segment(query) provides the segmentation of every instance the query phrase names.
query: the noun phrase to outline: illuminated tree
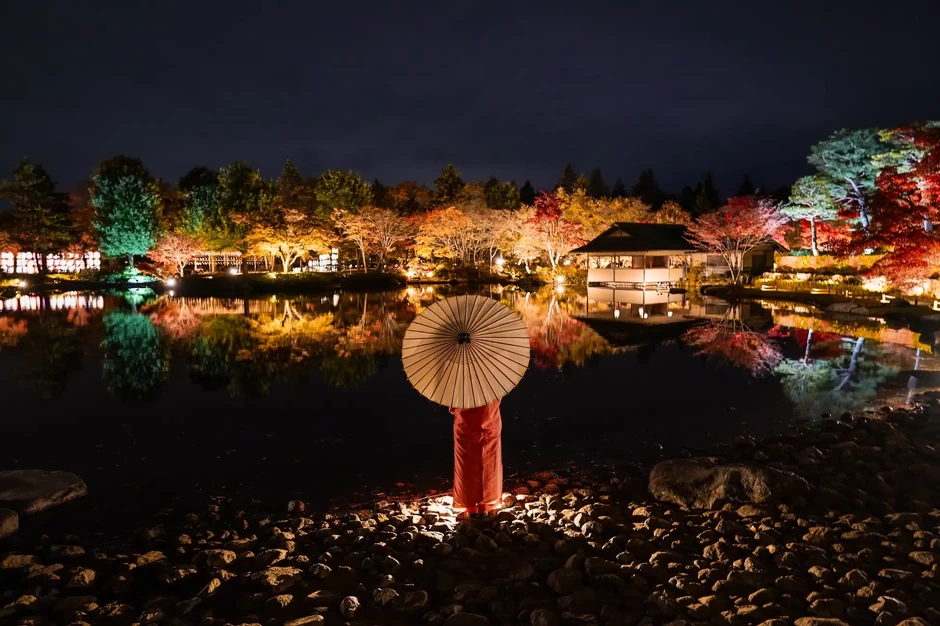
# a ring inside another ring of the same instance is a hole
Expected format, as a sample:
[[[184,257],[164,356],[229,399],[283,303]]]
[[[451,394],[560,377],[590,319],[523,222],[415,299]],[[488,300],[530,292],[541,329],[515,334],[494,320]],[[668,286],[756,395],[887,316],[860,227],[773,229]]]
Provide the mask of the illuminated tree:
[[[169,346],[148,317],[135,312],[111,311],[104,316],[104,338],[101,345],[104,352],[103,375],[110,390],[120,396],[139,398],[149,395],[168,378],[170,366],[169,359]]]
[[[591,198],[585,191],[577,190],[570,195],[559,189],[554,195],[561,202],[563,218],[572,223],[580,226],[579,237],[585,240],[590,240],[606,230],[615,222],[644,222],[650,218],[649,207],[637,198]]]
[[[415,238],[415,248],[418,255],[426,258],[437,257],[455,260],[460,259],[466,259],[469,251],[467,238],[467,234],[471,233],[474,225],[472,220],[463,212],[453,207],[447,207],[433,210],[424,215],[418,223],[418,229]]]
[[[208,222],[208,242],[216,250],[236,250],[242,253],[243,265],[248,246],[247,236],[257,225],[270,224],[275,218],[275,191],[270,183],[263,178],[259,172],[243,162],[235,161],[220,170],[218,180],[219,203],[217,212]]]
[[[391,252],[413,237],[415,230],[412,224],[390,209],[365,209],[366,217],[371,226],[368,239],[372,244],[379,257],[380,266],[384,267]]]
[[[93,176],[91,192],[91,202],[97,212],[94,224],[102,254],[114,258],[125,256],[129,267],[133,267],[135,255],[144,255],[153,247],[158,226],[157,219],[158,200],[156,183],[139,159],[122,156],[118,156],[100,163]]]
[[[296,261],[308,254],[310,250],[324,250],[329,248],[325,234],[311,217],[295,209],[282,208],[273,220],[256,225],[248,235],[249,249],[267,256],[275,256],[281,261],[282,271],[289,272]]]
[[[368,271],[367,255],[372,235],[372,224],[367,213],[360,211],[350,211],[337,209],[332,212],[332,221],[340,232],[345,240],[351,242],[360,250],[363,264],[363,272]]]
[[[686,211],[674,200],[666,200],[659,209],[653,212],[650,216],[652,222],[660,224],[678,224],[688,226],[692,224],[692,219],[691,214]]]
[[[54,182],[41,164],[34,163],[24,158],[13,172],[13,179],[0,182],[0,198],[6,200],[13,206],[12,223],[12,232],[8,235],[8,239],[17,243],[20,250],[26,250],[35,254],[39,271],[46,272],[45,255],[52,252],[57,252],[66,247],[70,238],[69,204],[67,195],[56,191]]]
[[[511,253],[519,262],[525,266],[526,272],[530,273],[530,263],[537,259],[541,253],[540,236],[534,221],[535,209],[530,206],[524,206],[518,211],[511,214],[505,226],[504,239],[507,247]]]
[[[423,185],[419,185],[414,181],[405,181],[387,189],[387,193],[390,199],[392,206],[388,207],[403,215],[411,215],[427,211],[431,205],[433,200],[433,194],[430,189]]]
[[[182,194],[183,202],[183,210],[182,229],[190,235],[206,235],[208,222],[219,213],[219,174],[204,167],[198,167],[192,169],[179,180],[178,187]]]
[[[863,229],[868,229],[871,219],[868,210],[868,202],[875,189],[875,183],[882,166],[876,157],[887,149],[880,139],[878,129],[868,128],[856,130],[839,130],[824,141],[812,146],[808,161],[822,174],[828,177],[832,184],[830,191],[834,200],[847,210],[857,214]]]
[[[491,209],[504,210],[515,210],[519,208],[520,202],[520,193],[514,182],[506,181],[500,181],[495,178],[490,178],[484,186],[484,194],[487,207]]]
[[[717,211],[702,216],[688,228],[686,237],[693,244],[712,253],[720,255],[728,265],[732,283],[741,281],[744,256],[756,247],[780,236],[781,229],[786,221],[769,199],[747,197],[729,199],[728,204]]]
[[[164,234],[158,239],[155,248],[148,254],[152,260],[176,273],[182,277],[186,267],[205,247],[203,239],[185,232],[169,232]]]
[[[826,177],[818,175],[801,177],[793,184],[789,201],[781,205],[780,210],[786,217],[795,220],[805,219],[809,221],[811,237],[811,251],[814,256],[818,256],[819,252],[817,228],[817,220],[835,220],[839,214],[839,208],[832,198],[829,181]]]
[[[689,329],[683,336],[683,342],[696,349],[696,354],[712,358],[719,358],[748,371],[755,377],[760,377],[771,373],[782,358],[782,352],[770,337],[752,330],[740,318],[740,311],[738,307],[732,307],[722,319],[709,321]]]
[[[553,272],[562,257],[584,241],[581,235],[582,225],[564,217],[564,207],[559,194],[550,195],[543,192],[535,199],[535,212],[531,220],[539,239],[543,251],[547,256]]]
[[[463,190],[465,184],[459,171],[451,163],[444,168],[438,178],[434,181],[435,189],[435,200],[438,206],[442,206],[453,204]]]
[[[316,184],[315,191],[317,200],[326,208],[327,212],[334,210],[353,212],[357,211],[372,202],[372,190],[369,184],[361,179],[359,175],[352,171],[346,172],[328,170],[322,174]]]

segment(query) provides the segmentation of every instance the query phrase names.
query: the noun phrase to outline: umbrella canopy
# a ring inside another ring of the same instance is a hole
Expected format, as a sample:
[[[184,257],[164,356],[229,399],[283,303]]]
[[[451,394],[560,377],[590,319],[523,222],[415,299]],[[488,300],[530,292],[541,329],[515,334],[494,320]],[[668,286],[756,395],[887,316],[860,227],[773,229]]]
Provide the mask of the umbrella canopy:
[[[405,373],[413,386],[423,395],[434,402],[450,407],[464,409],[483,406],[504,396],[518,384],[527,370],[530,358],[529,332],[520,317],[507,307],[488,297],[465,295],[444,299],[431,305],[411,323],[404,336],[402,354]]]

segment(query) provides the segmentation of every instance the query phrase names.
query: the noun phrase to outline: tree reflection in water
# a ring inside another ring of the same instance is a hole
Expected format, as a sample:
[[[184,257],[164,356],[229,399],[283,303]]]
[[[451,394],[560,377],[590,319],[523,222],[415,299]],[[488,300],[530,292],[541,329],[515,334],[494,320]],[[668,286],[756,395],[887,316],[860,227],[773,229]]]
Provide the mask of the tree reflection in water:
[[[756,377],[761,377],[770,374],[783,357],[781,350],[772,338],[766,334],[755,331],[742,321],[740,307],[732,305],[721,319],[711,320],[688,330],[683,336],[683,342],[696,349],[696,354],[723,360],[735,366],[746,370]]]
[[[140,398],[149,395],[168,378],[170,367],[170,346],[149,317],[136,312],[112,311],[104,315],[104,338],[101,343],[104,355],[103,364],[103,375],[109,389],[118,396]]]

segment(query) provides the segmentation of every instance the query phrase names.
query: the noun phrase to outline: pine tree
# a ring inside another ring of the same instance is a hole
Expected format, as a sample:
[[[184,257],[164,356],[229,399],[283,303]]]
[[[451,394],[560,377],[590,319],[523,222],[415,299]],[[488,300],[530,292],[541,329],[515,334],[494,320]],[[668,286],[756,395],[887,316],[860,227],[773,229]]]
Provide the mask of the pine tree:
[[[627,197],[627,191],[623,182],[621,178],[618,178],[615,183],[611,191],[611,198],[622,198]]]
[[[569,193],[573,192],[578,176],[574,168],[572,163],[568,162],[564,168],[561,176],[555,186],[555,189],[560,188],[564,189],[565,191]]]
[[[455,202],[464,188],[465,184],[459,171],[455,168],[453,164],[450,164],[443,169],[440,175],[435,181],[435,199],[439,205],[450,205]]]
[[[633,186],[631,195],[640,199],[646,204],[655,209],[662,205],[665,199],[665,195],[657,181],[653,170],[650,168],[642,171],[635,185]]]
[[[594,168],[591,173],[588,183],[587,192],[590,197],[597,199],[610,196],[610,190],[604,179],[600,168]]]
[[[519,190],[520,202],[525,205],[530,206],[534,203],[536,196],[536,191],[530,181],[526,180],[522,187]]]

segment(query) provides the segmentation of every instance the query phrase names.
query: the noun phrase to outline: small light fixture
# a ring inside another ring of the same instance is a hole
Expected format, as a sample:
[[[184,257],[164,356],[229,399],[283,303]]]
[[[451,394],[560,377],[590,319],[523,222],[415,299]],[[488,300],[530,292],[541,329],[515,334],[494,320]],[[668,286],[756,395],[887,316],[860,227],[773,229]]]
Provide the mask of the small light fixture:
[[[229,268],[229,274],[232,275],[237,275],[239,272],[237,268],[231,267],[233,268]]]
[[[18,284],[19,287],[22,288],[26,288],[28,285],[27,281],[23,280],[20,280]]]
[[[274,272],[269,272],[268,275],[268,277],[273,279],[277,277],[277,274]]]
[[[434,275],[432,271],[429,271],[424,275],[429,278],[434,276],[432,275]]]
[[[561,275],[557,276],[556,277],[556,282],[559,284],[561,284],[565,282],[565,276]]]
[[[176,286],[176,282],[177,282],[175,278],[170,278],[165,281],[165,284],[170,287]]]
[[[620,317],[620,311],[619,309],[615,309],[613,313],[615,319]]]

